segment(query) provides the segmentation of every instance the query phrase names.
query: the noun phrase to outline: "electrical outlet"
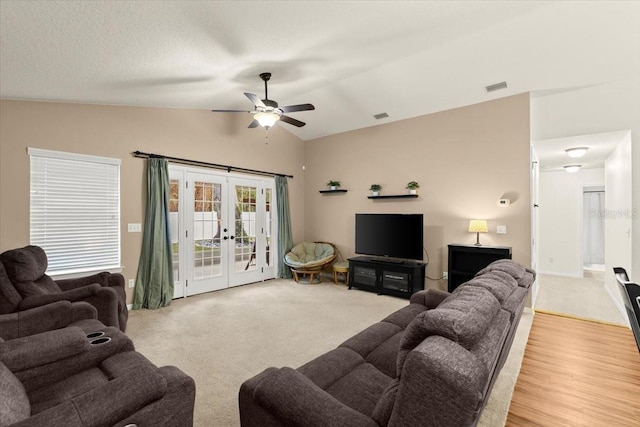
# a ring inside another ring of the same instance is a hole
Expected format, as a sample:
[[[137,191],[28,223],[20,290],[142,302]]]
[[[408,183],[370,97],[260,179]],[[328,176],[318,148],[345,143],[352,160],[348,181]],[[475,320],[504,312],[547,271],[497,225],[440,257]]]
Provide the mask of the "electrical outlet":
[[[135,286],[135,279],[129,279],[128,284],[129,288],[134,288]]]
[[[443,273],[443,279],[448,279],[448,273],[449,272],[445,271]]]

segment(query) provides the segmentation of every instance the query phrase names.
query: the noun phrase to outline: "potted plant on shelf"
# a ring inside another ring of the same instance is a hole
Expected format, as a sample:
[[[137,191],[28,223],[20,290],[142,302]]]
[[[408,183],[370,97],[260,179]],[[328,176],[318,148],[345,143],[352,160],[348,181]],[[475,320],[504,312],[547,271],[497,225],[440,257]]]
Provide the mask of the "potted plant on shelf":
[[[370,187],[371,195],[374,196],[378,196],[380,191],[382,188],[382,186],[378,184],[372,184]]]
[[[408,183],[406,187],[409,191],[409,194],[417,194],[417,189],[419,188],[419,184],[415,181],[412,181]]]
[[[335,190],[342,184],[338,181],[334,180],[330,180],[329,182],[328,180],[327,187],[328,185],[331,191]]]

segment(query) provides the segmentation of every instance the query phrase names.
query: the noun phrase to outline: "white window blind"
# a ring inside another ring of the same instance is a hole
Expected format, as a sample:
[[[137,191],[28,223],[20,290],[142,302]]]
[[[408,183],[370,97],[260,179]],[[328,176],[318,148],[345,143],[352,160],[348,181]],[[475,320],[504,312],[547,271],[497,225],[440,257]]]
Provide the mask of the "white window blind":
[[[120,159],[115,159],[29,148],[30,162],[30,243],[44,248],[48,259],[47,274],[69,274],[90,271],[120,269]]]

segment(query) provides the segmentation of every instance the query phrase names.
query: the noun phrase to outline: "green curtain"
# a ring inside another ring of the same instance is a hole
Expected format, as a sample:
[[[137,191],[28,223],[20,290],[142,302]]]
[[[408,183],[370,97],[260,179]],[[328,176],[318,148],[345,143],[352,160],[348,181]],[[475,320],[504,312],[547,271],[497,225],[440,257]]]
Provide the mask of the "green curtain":
[[[284,262],[284,255],[289,252],[293,245],[291,227],[287,178],[283,176],[275,176],[276,192],[276,200],[278,219],[278,270],[280,278],[292,278],[291,272]]]
[[[173,297],[174,288],[172,258],[172,248],[170,234],[169,213],[169,199],[170,195],[169,186],[168,163],[165,159],[157,158],[148,158],[147,163],[147,197],[143,241],[136,280],[133,309],[143,308],[156,309],[169,305]]]

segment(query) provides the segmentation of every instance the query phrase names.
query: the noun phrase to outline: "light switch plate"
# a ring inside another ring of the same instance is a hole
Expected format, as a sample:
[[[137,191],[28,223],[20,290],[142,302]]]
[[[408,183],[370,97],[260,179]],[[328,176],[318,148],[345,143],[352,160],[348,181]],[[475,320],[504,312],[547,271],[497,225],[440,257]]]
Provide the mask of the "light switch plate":
[[[505,225],[498,225],[497,228],[497,234],[507,234],[507,226]]]
[[[128,226],[128,232],[140,232],[142,231],[140,223],[129,223]]]

